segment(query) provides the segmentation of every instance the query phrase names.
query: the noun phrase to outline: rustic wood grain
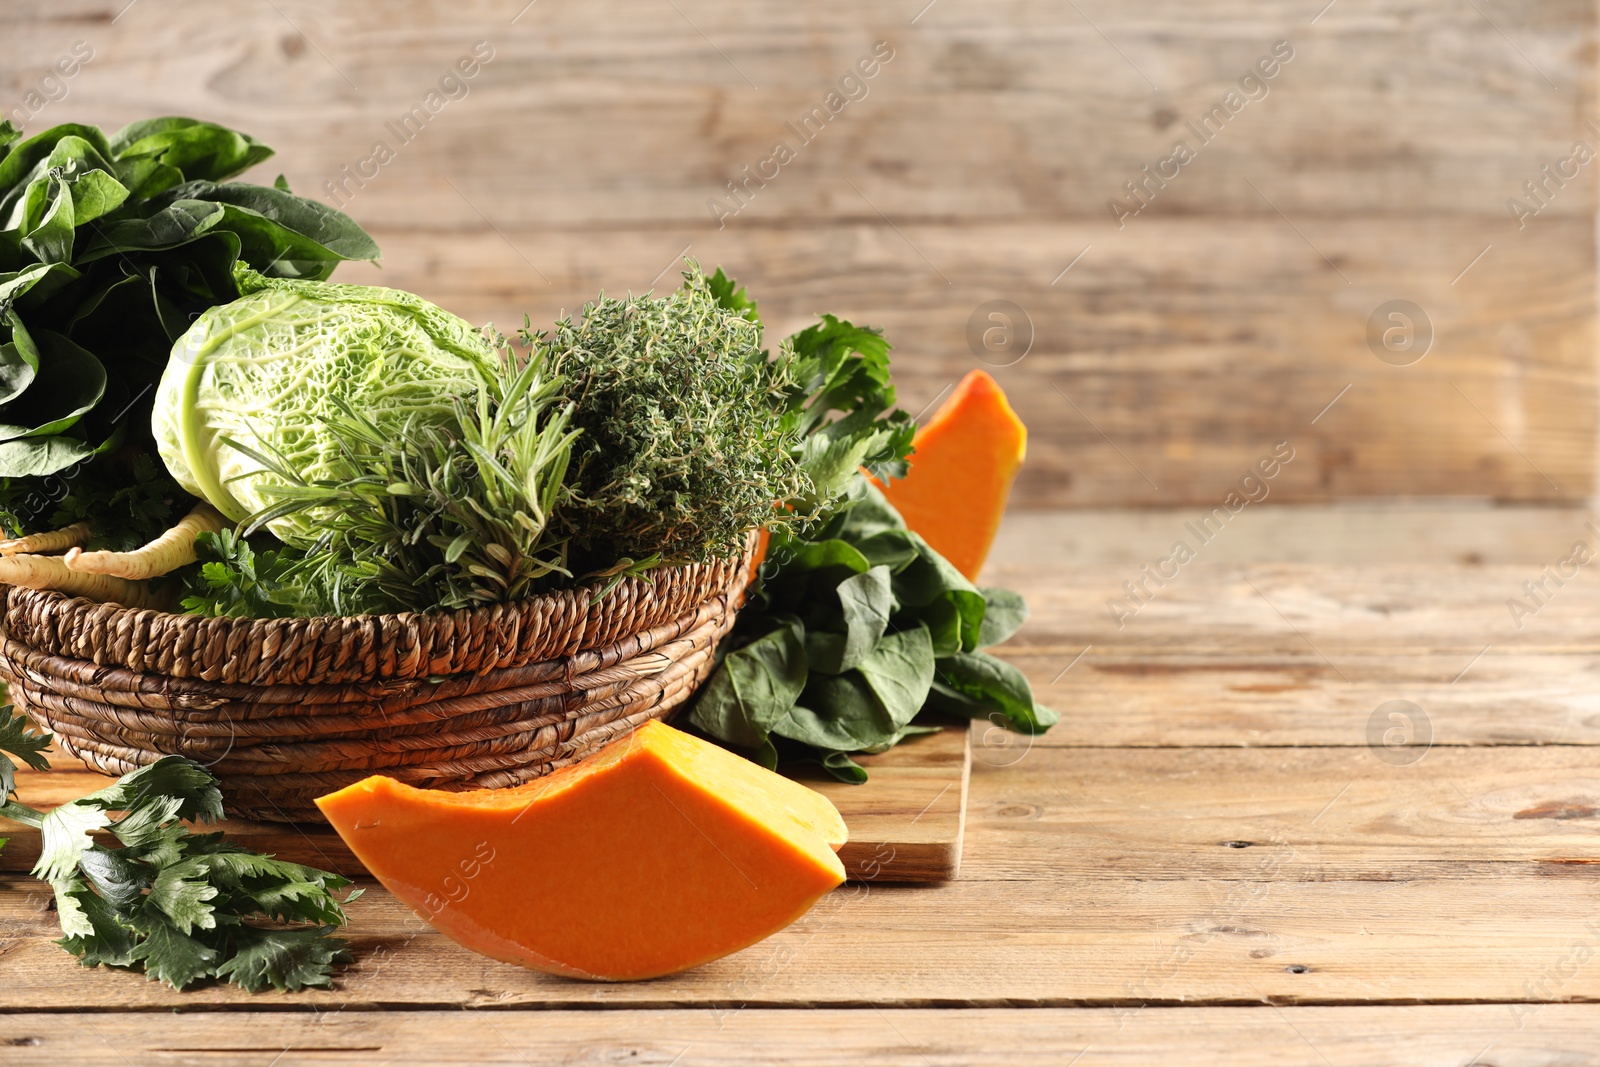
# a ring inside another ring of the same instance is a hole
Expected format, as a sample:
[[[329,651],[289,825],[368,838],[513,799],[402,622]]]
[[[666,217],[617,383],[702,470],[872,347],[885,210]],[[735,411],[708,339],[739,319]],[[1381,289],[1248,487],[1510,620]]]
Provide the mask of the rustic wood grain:
[[[1584,167],[1520,230],[1505,203],[1582,139],[1594,147],[1595,17],[1591,4],[1342,3],[1320,16],[1298,2],[1063,6],[1035,0],[890,8],[853,5],[557,5],[488,0],[327,5],[301,0],[237,7],[223,20],[199,0],[126,6],[122,0],[27,0],[0,12],[0,105],[12,111],[75,39],[92,44],[96,56],[27,127],[70,118],[112,125],[156,112],[197,113],[251,130],[281,151],[256,177],[278,173],[313,196],[385,139],[397,153],[346,205],[387,250],[384,268],[351,268],[344,277],[412,288],[476,320],[545,323],[597,293],[665,284],[681,251],[726,266],[759,294],[775,330],[826,309],[887,327],[907,408],[917,412],[980,359],[965,340],[969,317],[987,300],[1012,299],[1030,316],[1035,342],[1024,361],[996,369],[1034,433],[1016,497],[1023,505],[1212,504],[1277,440],[1291,440],[1298,455],[1274,485],[1280,500],[1324,500],[1399,493],[1513,500],[1581,501],[1596,482],[1594,165]],[[1278,39],[1291,41],[1296,57],[1143,211],[1119,229],[1105,205],[1179,138]],[[705,203],[752,166],[880,39],[896,50],[867,88],[734,217],[715,222]],[[1365,342],[1367,317],[1394,297],[1420,303],[1436,327],[1433,351],[1410,368],[1380,363]],[[495,57],[404,146],[387,129],[482,39]]]
[[[846,821],[851,838],[838,852],[850,879],[936,884],[956,877],[959,872],[971,754],[967,722],[947,722],[939,733],[920,736],[879,755],[859,757],[871,778],[863,785],[848,785],[808,767],[786,768],[787,772],[830,798]],[[338,834],[325,825],[285,825],[232,818],[207,828],[225,832],[241,846],[354,877],[367,872]],[[52,769],[42,773],[23,767],[17,774],[17,798],[33,807],[47,809],[105,787],[114,779],[84,768],[71,758],[52,752]],[[0,871],[23,872],[30,870],[40,852],[40,831],[0,819],[8,841],[0,856]]]
[[[1205,547],[1207,563],[1426,564],[1543,566],[1570,548],[1570,533],[1594,517],[1585,507],[1499,506],[1460,500],[1374,500],[1282,506],[1269,497],[1270,507],[1249,510],[1247,521],[1228,525],[1228,534]],[[1068,511],[1013,508],[1006,513],[989,557],[993,565],[1010,568],[1063,565],[1111,565],[1134,568],[1170,553],[1175,531],[1195,517],[1190,509],[1085,508]]]
[[[759,296],[772,329],[788,333],[824,310],[881,326],[896,347],[895,378],[907,410],[921,412],[970,368],[995,374],[1031,430],[1029,454],[1014,492],[1024,506],[1219,505],[1281,440],[1295,451],[1269,488],[1279,502],[1414,493],[1510,500],[1581,499],[1591,491],[1593,303],[1592,240],[1574,227],[1537,244],[1505,242],[1456,287],[1449,284],[1459,268],[1436,250],[1447,232],[1460,242],[1462,264],[1502,234],[1497,224],[1479,220],[1459,227],[1428,219],[1344,220],[1318,242],[1356,280],[1348,287],[1291,227],[1273,219],[1175,219],[1106,236],[1089,223],[973,223],[903,220],[887,234],[866,219],[824,221],[776,235],[745,230],[471,231],[464,234],[377,232],[390,257],[385,268],[350,267],[348,278],[417,289],[475,320],[548,323],[600,291],[642,290],[687,246],[707,263],[722,262]],[[1436,326],[1436,352],[1410,368],[1378,362],[1365,343],[1367,316],[1399,291],[1426,307]],[[981,303],[999,297],[1013,299],[1034,319],[1035,341],[1027,357],[1008,367],[972,356],[963,338],[968,318]],[[1047,283],[1088,243],[1095,255],[1052,286]],[[1525,293],[1512,278],[1539,278],[1538,293]],[[1513,370],[1502,365],[1510,345],[1523,352]]]
[[[1337,670],[1311,652],[1289,651],[1276,655],[1254,651],[1212,656],[1091,650],[1068,669],[1075,654],[1021,655],[1001,653],[1028,675],[1040,699],[1063,712],[1061,724],[1030,742],[1036,746],[1241,746],[1366,745],[1369,721],[1380,706],[1391,700],[1409,700],[1424,709],[1433,746],[1484,745],[1594,745],[1600,742],[1600,656],[1585,654],[1527,654],[1493,649],[1472,663],[1480,647],[1456,654],[1338,655]],[[984,729],[973,736],[978,763],[1006,763],[1023,740],[1002,731]]]
[[[317,1048],[356,1044],[371,1058],[386,1047],[396,1021],[347,1022],[383,1009],[496,1008],[511,1027],[539,1027],[552,1008],[627,1009],[655,1015],[583,1016],[592,1030],[511,1033],[515,1047],[545,1049],[547,1041],[629,1042],[642,1019],[675,1039],[642,1047],[666,1062],[720,1022],[698,1055],[748,1055],[737,1042],[741,1017],[762,1007],[860,1009],[793,1016],[805,1033],[766,1057],[826,1060],[859,1020],[914,1009],[996,1008],[1036,1045],[990,1034],[986,1015],[950,1032],[919,1021],[902,1036],[879,1030],[876,1047],[891,1059],[910,1048],[939,1062],[983,1062],[972,1046],[1006,1052],[990,1062],[1067,1061],[1089,1043],[1104,1057],[1159,1058],[1176,1042],[1197,1059],[1275,1055],[1288,1062],[1499,1062],[1534,1049],[1558,1058],[1593,1021],[1567,1002],[1600,1001],[1593,900],[1600,779],[1581,687],[1600,656],[1594,592],[1573,583],[1538,618],[1543,636],[1515,654],[1484,656],[1454,687],[1479,686],[1465,709],[1440,703],[1451,690],[1443,666],[1473,657],[1477,611],[1494,605],[1516,568],[1328,568],[1300,566],[1227,567],[1170,591],[1169,611],[1148,610],[1145,653],[1133,639],[1075,664],[1066,724],[1032,743],[995,744],[977,727],[962,878],[937,888],[866,880],[835,891],[797,924],[755,947],[681,976],[630,985],[572,983],[494,962],[447,942],[378,887],[351,908],[354,961],[330,990],[266,999],[216,987],[175,994],[136,976],[83,970],[59,949],[47,895],[22,874],[0,878],[0,1009],[66,1013],[228,1009],[227,1017],[164,1049],[210,1048],[231,1034],[242,1058],[270,1042],[251,1012],[313,1008],[342,1031]],[[1040,569],[1025,586],[1041,608],[1016,641],[1018,661],[1036,675],[1066,634],[1107,631],[1088,595],[1116,573],[1106,568]],[[1415,753],[1369,746],[1361,708],[1388,685],[1426,704],[1440,742]],[[1268,1002],[1272,1018],[1308,1019],[1309,1050],[1291,1025],[1274,1032],[1233,1006]],[[1286,700],[1291,748],[1272,743],[1273,700]],[[1430,1002],[1471,1004],[1434,1017],[1381,1006]],[[469,1042],[436,1055],[494,1057]],[[1308,636],[1349,678],[1301,647]],[[286,1045],[313,1045],[288,1028],[268,1061]],[[133,1034],[141,1023],[104,1023],[108,1034]],[[1575,719],[1570,739],[1555,733],[1563,710]],[[1289,1005],[1344,1006],[1323,1017]],[[1259,607],[1264,594],[1296,622]],[[1168,1008],[1210,1004],[1191,1019]]]
[[[1600,624],[1600,584],[1587,566],[1558,586],[1544,575],[1580,540],[1597,541],[1578,516],[1556,514],[1547,525],[1548,563],[1494,566],[1212,564],[1203,555],[1180,572],[1119,628],[1105,604],[1142,573],[1138,564],[1060,567],[1039,556],[992,560],[983,581],[1029,589],[1030,622],[1000,654],[1025,671],[1042,701],[1065,711],[1061,725],[1030,743],[1039,747],[1091,745],[1366,745],[1369,720],[1389,700],[1408,700],[1422,707],[1435,745],[1590,745],[1600,741]],[[975,735],[978,763],[1004,761],[1019,741],[998,730]],[[1543,607],[1516,625],[1507,600],[1531,604],[1524,583],[1547,581]],[[1182,512],[1163,516],[1174,537],[1187,536]]]
[[[606,1012],[450,1012],[271,1014],[207,1013],[153,1016],[84,1011],[70,1015],[35,1013],[0,1018],[11,1047],[0,1050],[5,1063],[121,1067],[130,1062],[168,1067],[208,1067],[222,1061],[265,1066],[581,1063],[630,1063],[648,1067],[780,1063],[811,1067],[863,1062],[898,1067],[961,1064],[1055,1067],[1074,1061],[1082,1067],[1135,1063],[1227,1063],[1243,1067],[1322,1064],[1331,1067],[1463,1067],[1474,1063],[1555,1064],[1578,1067],[1600,1063],[1593,1037],[1600,1024],[1600,1005],[1549,1005],[1521,1016],[1505,1006],[1273,1007],[1058,1010],[830,1010],[802,1013],[751,1008],[736,1012],[621,1010]]]
[[[1550,587],[1540,609],[1517,624],[1505,602],[1514,597],[1527,600],[1523,583],[1540,580],[1546,565],[1494,566],[1239,564],[1208,566],[1201,555],[1161,588],[1152,583],[1148,602],[1119,626],[1105,602],[1127,594],[1122,583],[1141,579],[1141,566],[1041,566],[1016,570],[996,559],[985,573],[984,581],[1026,590],[1032,614],[1027,626],[1004,648],[1007,655],[1063,655],[1062,668],[1089,644],[1094,654],[1231,656],[1262,653],[1312,660],[1335,675],[1349,656],[1461,655],[1447,682],[1490,644],[1484,659],[1507,654],[1590,654],[1600,651],[1600,585],[1592,562],[1559,588]],[[1552,528],[1551,567],[1567,555],[1573,542],[1586,538],[1593,549],[1597,536],[1578,525]],[[1184,513],[1172,518],[1174,539],[1184,535]]]

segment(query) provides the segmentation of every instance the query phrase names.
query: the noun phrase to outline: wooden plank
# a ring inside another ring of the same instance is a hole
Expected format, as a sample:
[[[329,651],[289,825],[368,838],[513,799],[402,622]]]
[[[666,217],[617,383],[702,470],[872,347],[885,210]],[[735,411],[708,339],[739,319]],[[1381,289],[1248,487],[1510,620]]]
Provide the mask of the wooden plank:
[[[1196,560],[1163,584],[1147,583],[1147,603],[1128,602],[1124,583],[1143,581],[1142,566],[1013,566],[1002,560],[992,560],[984,580],[1026,591],[1033,612],[1028,624],[1006,647],[1007,654],[1061,656],[1061,667],[1091,644],[1091,655],[1280,656],[1311,660],[1336,673],[1350,656],[1460,655],[1459,672],[1489,645],[1483,658],[1516,653],[1589,655],[1600,652],[1600,583],[1585,565],[1558,587],[1545,573],[1569,554],[1573,543],[1586,538],[1593,549],[1597,536],[1577,525],[1551,528],[1552,550],[1546,564],[1484,567],[1401,565],[1208,565],[1201,545]],[[1506,603],[1514,597],[1533,607],[1524,583],[1548,581],[1537,612],[1515,618]],[[1106,604],[1116,597],[1138,610],[1118,621]],[[1174,515],[1173,537],[1194,540],[1182,512]],[[1236,521],[1249,519],[1248,508]]]
[[[1600,821],[1600,759],[1583,747],[1447,747],[1402,754],[1414,763],[1390,762],[1361,746],[1322,748],[1032,749],[1005,768],[987,768],[978,752],[977,783],[969,819],[969,876],[1026,879],[1043,866],[1064,876],[1120,875],[1158,881],[1199,878],[1274,884],[1302,881],[1498,880],[1511,887],[1559,877],[1590,885],[1600,869],[1593,838]]]
[[[810,769],[791,768],[787,771],[828,797],[844,817],[851,837],[839,854],[852,880],[936,883],[955,879],[960,872],[972,756],[969,723],[947,722],[939,733],[911,739],[884,753],[857,759],[871,774],[868,783],[850,786]]]
[[[627,985],[578,983],[528,971],[471,953],[427,928],[385,892],[375,889],[359,902],[359,917],[347,935],[356,957],[331,990],[300,993],[284,1003],[318,1008],[703,1007],[748,1005],[779,1007],[1026,1007],[1241,1003],[1269,998],[1278,1003],[1496,1002],[1525,999],[1541,984],[1561,999],[1600,1000],[1600,978],[1577,962],[1595,946],[1590,877],[1407,878],[1401,881],[1237,881],[1196,878],[1155,881],[1095,874],[1032,880],[957,881],[937,889],[888,886],[839,891],[793,927],[752,948],[680,976]],[[7,1010],[74,1010],[87,1003],[109,1010],[264,1008],[263,1000],[232,988],[205,988],[177,994],[135,975],[84,970],[53,942],[61,935],[41,893],[8,892],[0,902],[0,922],[5,923],[7,983],[0,995]]]
[[[1600,587],[1585,567],[1558,587],[1545,569],[1569,555],[1574,540],[1596,541],[1576,516],[1558,512],[1545,535],[1549,564],[1441,567],[1414,565],[1242,565],[1197,559],[1162,587],[1149,584],[1153,597],[1119,627],[1107,607],[1108,599],[1129,606],[1122,582],[1142,579],[1140,564],[1063,567],[1038,556],[991,560],[983,581],[1028,590],[1033,616],[1001,654],[1025,671],[1042,701],[1065,712],[1062,723],[1031,745],[1368,745],[1368,724],[1391,699],[1420,706],[1434,745],[1558,744],[1587,745],[1600,741],[1600,723],[1592,679],[1600,664]],[[975,737],[979,764],[1010,760],[1018,740],[999,732],[985,732]],[[1545,581],[1544,607],[1515,620],[1506,602],[1514,597],[1531,606],[1524,584]],[[1189,536],[1183,511],[1163,515],[1174,536]]]
[[[808,768],[790,768],[793,774],[831,799],[845,818],[851,839],[838,852],[851,879],[925,883],[952,880],[959,871],[971,755],[968,726],[963,722],[947,724],[939,733],[917,737],[885,753],[859,758],[871,776],[865,785],[848,785]],[[230,818],[214,826],[245,847],[352,876],[365,874],[365,869],[331,827],[285,825]],[[52,807],[100,789],[113,780],[56,753],[52,770],[40,773],[23,767],[18,774],[18,797],[38,809]],[[0,871],[28,871],[39,857],[39,831],[0,819],[8,843],[0,855]]]
[[[1475,1063],[1556,1064],[1578,1067],[1600,1063],[1593,1036],[1600,1027],[1600,1005],[1154,1008],[1003,1010],[648,1011],[509,1011],[468,1014],[458,1012],[192,1013],[159,1016],[85,1011],[69,1015],[34,1013],[7,1016],[0,1025],[10,1038],[5,1063],[122,1067],[129,1062],[167,1067],[208,1067],[219,1062],[287,1067],[353,1064],[429,1065],[624,1062],[649,1067],[717,1065],[870,1063],[893,1067],[957,1064],[1056,1067],[1073,1060],[1084,1067],[1132,1063],[1226,1063],[1240,1067],[1323,1064],[1327,1067],[1461,1067]]]
[[[97,57],[71,82],[72,105],[44,109],[30,130],[66,110],[116,123],[142,117],[170,100],[245,126],[286,151],[284,165],[297,187],[321,190],[323,180],[385,140],[398,153],[358,195],[374,223],[414,225],[420,203],[455,227],[479,221],[437,176],[470,171],[466,190],[497,211],[501,225],[591,226],[709,220],[704,201],[795,134],[786,127],[817,106],[877,40],[889,41],[895,55],[752,203],[762,217],[806,221],[833,214],[854,195],[840,177],[869,182],[910,218],[1106,217],[1105,201],[1182,139],[1199,142],[1185,127],[1223,97],[1276,40],[1289,40],[1295,57],[1154,203],[1177,216],[1271,212],[1239,177],[1238,160],[1288,214],[1466,214],[1506,221],[1505,199],[1584,133],[1585,93],[1593,88],[1593,9],[1577,0],[1500,6],[1491,22],[1444,0],[1420,0],[1401,12],[1366,3],[1312,25],[1293,0],[1219,4],[1201,28],[1178,0],[1126,10],[1098,1],[1070,19],[1048,0],[1022,0],[893,16],[836,0],[797,10],[772,1],[731,9],[702,1],[646,11],[618,2],[507,11],[492,0],[413,4],[401,23],[377,0],[330,6],[294,0],[217,25],[202,0],[166,3],[158,16],[130,9],[109,32],[93,23],[120,10],[102,0],[11,4],[3,24],[18,60],[9,88],[20,97],[74,38],[92,38]],[[482,39],[494,56],[409,144],[388,129]],[[1562,188],[1547,211],[1572,217],[1593,216],[1592,174]],[[146,57],[182,51],[185,64],[150,64]],[[571,153],[583,166],[561,166],[549,153]]]
[[[1468,500],[1353,501],[1339,504],[1280,506],[1269,497],[1270,506],[1251,510],[1246,521],[1228,525],[1227,535],[1206,546],[1205,561],[1212,564],[1293,563],[1350,565],[1395,564],[1513,565],[1539,568],[1569,550],[1573,532],[1593,517],[1586,507],[1494,505]],[[1188,509],[1087,508],[1067,510],[1012,507],[1005,515],[989,559],[1012,569],[1046,566],[1111,565],[1134,568],[1170,553],[1176,532],[1195,517]]]
[[[1524,748],[1435,750],[1410,767],[1385,764],[1363,749],[1034,749],[1014,766],[974,770],[963,878],[940,887],[858,883],[832,893],[801,921],[757,946],[684,975],[633,985],[576,984],[497,963],[449,943],[379,889],[352,906],[350,936],[357,960],[332,989],[281,1002],[319,1007],[706,1006],[1084,1006],[1156,1003],[1600,1000],[1600,969],[1583,965],[1600,938],[1593,916],[1595,811],[1600,810],[1600,774],[1578,749]],[[0,908],[6,976],[0,1009],[260,1007],[263,1000],[223,988],[173,994],[138,977],[84,970],[51,942],[59,932],[36,883],[11,875]]]
[[[1335,667],[1314,655],[1241,651],[1232,655],[1146,654],[1095,648],[1074,663],[1075,654],[1001,654],[1027,674],[1039,700],[1062,712],[1061,722],[1048,733],[1028,740],[988,729],[974,735],[975,761],[990,765],[1010,763],[1020,746],[1366,746],[1373,716],[1391,725],[1379,708],[1393,700],[1409,701],[1422,710],[1408,712],[1436,746],[1545,744],[1600,745],[1600,718],[1594,679],[1600,671],[1600,655],[1525,653],[1492,649],[1473,663],[1477,650],[1444,654],[1338,654]]]

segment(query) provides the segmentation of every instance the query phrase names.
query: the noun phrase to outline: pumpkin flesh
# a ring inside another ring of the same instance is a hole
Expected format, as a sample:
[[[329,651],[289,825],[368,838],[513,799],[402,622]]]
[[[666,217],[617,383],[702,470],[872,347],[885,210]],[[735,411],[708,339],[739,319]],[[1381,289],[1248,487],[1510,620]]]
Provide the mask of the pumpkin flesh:
[[[825,797],[717,747],[652,720],[588,759],[516,788],[455,793],[420,789],[377,775],[317,800],[318,805],[368,870],[400,899],[452,940],[491,957],[561,975],[590,979],[635,980],[681,971],[745,947],[791,924],[845,877],[834,850],[845,840],[845,824]]]
[[[879,486],[910,527],[971,580],[977,580],[999,527],[1015,475],[1025,456],[1027,429],[1010,406],[998,383],[988,373],[976,369],[963,378],[950,397],[917,433],[906,477]]]

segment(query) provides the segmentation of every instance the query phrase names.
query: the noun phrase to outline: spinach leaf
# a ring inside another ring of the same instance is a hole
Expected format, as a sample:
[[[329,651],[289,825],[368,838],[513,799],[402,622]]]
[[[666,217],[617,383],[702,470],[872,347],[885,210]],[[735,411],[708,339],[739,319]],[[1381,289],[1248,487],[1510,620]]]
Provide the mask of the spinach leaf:
[[[942,597],[911,613],[928,629],[936,657],[945,657],[963,649],[963,637],[962,614],[955,601],[947,597]]]
[[[219,184],[198,181],[189,183],[174,191],[174,195],[228,205],[276,224],[278,241],[300,236],[314,242],[337,259],[377,259],[380,250],[370,236],[348,216],[317,201],[307,199],[277,188],[234,182]]]
[[[79,439],[65,436],[51,436],[40,438],[26,438],[0,442],[0,468],[19,476],[33,476],[42,477],[69,467],[96,454],[96,448]]]
[[[803,541],[797,544],[786,544],[779,546],[788,550],[783,565],[796,575],[838,567],[856,574],[865,574],[873,565],[857,547],[844,540],[830,538],[818,541]]]
[[[830,773],[840,780],[852,784],[863,784],[869,779],[866,770],[852,760],[846,752],[831,751],[822,756],[820,764]]]
[[[1057,721],[1054,711],[1035,705],[1027,679],[1009,664],[976,650],[1010,637],[1027,616],[1024,600],[1008,590],[978,590],[904,523],[880,493],[860,475],[843,496],[845,507],[811,530],[776,532],[756,595],[741,613],[730,641],[736,645],[697,696],[689,722],[715,739],[746,750],[769,767],[777,759],[815,762],[845,782],[864,781],[867,773],[849,754],[882,752],[905,738],[937,728],[914,720],[923,711],[985,719],[998,713],[1015,730],[1039,733]]]
[[[876,566],[863,573],[853,575],[837,585],[836,591],[840,607],[839,614],[844,633],[813,629],[805,634],[806,647],[811,669],[834,675],[859,666],[883,639],[893,606],[888,567]]]
[[[919,626],[884,638],[861,663],[859,671],[888,714],[889,720],[896,731],[904,727],[922,709],[934,677],[936,668],[930,635],[925,627]]]
[[[893,730],[889,715],[860,672],[853,671],[842,675],[813,674],[809,680],[800,700],[773,729],[772,733],[822,749],[848,752],[861,750]]]
[[[274,155],[272,149],[241,133],[213,124],[183,117],[161,117],[134,122],[108,139],[109,150],[120,160],[149,160],[193,179],[220,181],[238,174]]]
[[[16,201],[24,192],[34,168],[47,161],[62,142],[74,138],[83,141],[103,160],[114,156],[105,135],[98,128],[76,124],[64,124],[49,129],[12,145],[9,150],[0,160],[0,219],[11,212]],[[8,119],[0,123],[0,139],[16,136],[17,130]],[[6,228],[12,228],[15,223],[7,223]]]
[[[1025,599],[1014,591],[1002,588],[983,588],[981,592],[985,601],[985,609],[977,647],[988,647],[1001,644],[1010,639],[1028,618],[1029,612]]]
[[[689,717],[694,725],[712,735],[744,747],[756,748],[767,742],[767,736],[796,703],[807,681],[808,663],[799,619],[779,619],[776,629],[727,654],[719,668],[702,689]]]
[[[920,550],[905,529],[887,529],[864,536],[854,542],[854,547],[874,565],[888,566],[892,574],[898,574],[917,559]]]
[[[29,334],[14,311],[5,312],[5,321],[12,333],[12,340],[0,346],[0,406],[4,405],[22,393],[36,377],[40,363],[40,355]]]
[[[24,199],[20,246],[43,263],[62,263],[71,261],[75,222],[73,197],[65,179],[57,173],[33,183]]]
[[[938,661],[937,679],[943,698],[942,709],[980,717],[997,711],[1003,715],[1012,729],[1029,734],[1042,733],[1060,719],[1055,711],[1034,703],[1030,685],[1022,672],[1008,662],[983,653],[958,653]]]
[[[0,442],[22,438],[41,438],[61,434],[102,399],[106,386],[106,372],[98,359],[63,336],[52,331],[39,331],[37,351],[41,371],[33,379],[23,398],[0,406]]]

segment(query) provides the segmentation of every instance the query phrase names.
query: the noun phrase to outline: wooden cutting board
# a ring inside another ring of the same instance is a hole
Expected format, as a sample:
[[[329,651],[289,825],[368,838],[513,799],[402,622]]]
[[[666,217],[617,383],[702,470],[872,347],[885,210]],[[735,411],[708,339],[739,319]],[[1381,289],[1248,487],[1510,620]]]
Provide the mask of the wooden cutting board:
[[[883,754],[858,758],[871,777],[864,785],[848,785],[802,768],[793,768],[793,776],[828,796],[843,815],[851,836],[839,854],[851,880],[925,883],[952,880],[959,870],[971,758],[969,724],[952,722],[936,733],[911,738]],[[365,870],[331,827],[264,823],[240,819],[224,821],[206,829],[221,829],[242,846],[349,876],[364,874]],[[39,773],[22,767],[17,778],[18,799],[34,808],[50,808],[101,789],[113,779],[84,768],[52,752],[53,770]],[[0,851],[0,871],[27,871],[37,859],[40,849],[39,831],[0,818],[0,835],[10,840]]]

